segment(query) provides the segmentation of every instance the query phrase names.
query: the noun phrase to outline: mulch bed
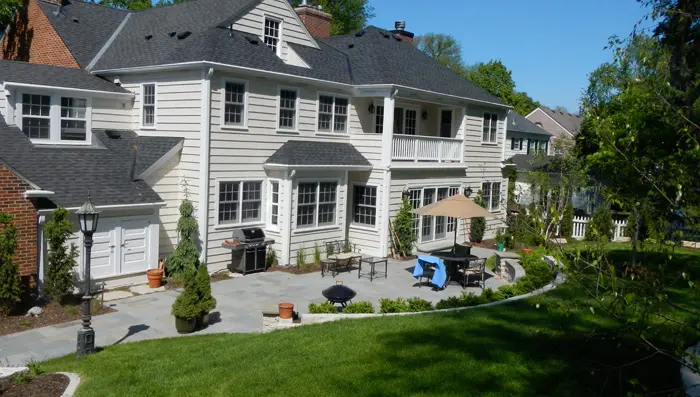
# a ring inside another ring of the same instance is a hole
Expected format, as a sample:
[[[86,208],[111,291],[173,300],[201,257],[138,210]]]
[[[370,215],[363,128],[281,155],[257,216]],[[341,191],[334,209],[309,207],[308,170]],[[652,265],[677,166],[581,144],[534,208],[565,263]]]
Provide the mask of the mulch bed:
[[[71,299],[63,305],[55,303],[48,303],[34,302],[24,304],[21,308],[17,308],[14,312],[6,316],[0,315],[0,336],[25,331],[31,329],[43,327],[72,321],[81,319],[82,315],[82,305],[79,304],[79,300]],[[109,307],[100,305],[99,310],[94,310],[98,299],[93,299],[93,308],[90,315],[95,316],[110,313],[116,311]],[[26,312],[33,306],[38,306],[43,307],[44,311],[39,317],[25,316]]]
[[[495,251],[496,247],[497,249],[496,240],[483,240],[483,241],[479,243],[473,242],[469,243],[474,247],[478,247],[490,249],[494,249]]]
[[[227,269],[223,271],[219,271],[211,275],[211,282],[215,282],[220,281],[227,280],[232,278],[229,273]]]
[[[303,267],[291,266],[274,266],[267,268],[266,272],[283,272],[293,274],[305,274],[317,272],[321,271],[321,264],[311,264]]]
[[[28,383],[18,384],[14,384],[9,380],[0,384],[0,395],[7,397],[60,397],[68,386],[70,382],[67,376],[59,374],[45,374],[29,378]]]

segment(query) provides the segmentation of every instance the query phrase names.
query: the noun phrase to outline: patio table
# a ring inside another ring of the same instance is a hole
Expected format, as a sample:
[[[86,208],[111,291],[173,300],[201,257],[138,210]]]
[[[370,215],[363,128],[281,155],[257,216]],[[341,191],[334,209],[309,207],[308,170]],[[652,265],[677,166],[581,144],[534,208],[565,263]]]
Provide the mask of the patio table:
[[[465,263],[468,261],[479,259],[476,255],[464,255],[452,252],[453,251],[440,251],[431,253],[431,255],[439,258],[443,260],[445,264],[447,271],[447,278],[445,284],[443,288],[446,288],[449,284],[453,275],[457,273],[459,264]]]

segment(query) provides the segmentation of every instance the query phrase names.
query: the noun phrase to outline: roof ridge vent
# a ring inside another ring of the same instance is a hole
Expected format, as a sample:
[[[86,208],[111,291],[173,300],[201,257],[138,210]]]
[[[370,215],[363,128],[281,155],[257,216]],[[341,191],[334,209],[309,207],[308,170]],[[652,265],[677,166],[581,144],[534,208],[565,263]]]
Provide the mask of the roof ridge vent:
[[[380,32],[384,38],[389,38],[392,36],[386,32],[382,31]]]
[[[354,48],[355,44],[354,46],[354,43],[349,43],[347,47],[350,49]]]
[[[355,33],[355,37],[361,37],[366,33],[366,29],[363,29]]]
[[[154,35],[150,34],[145,36],[145,40],[150,40],[150,39],[154,37],[152,36]]]
[[[177,33],[177,38],[178,40],[182,40],[190,36],[191,34],[191,32],[189,31],[185,31],[178,34]]]

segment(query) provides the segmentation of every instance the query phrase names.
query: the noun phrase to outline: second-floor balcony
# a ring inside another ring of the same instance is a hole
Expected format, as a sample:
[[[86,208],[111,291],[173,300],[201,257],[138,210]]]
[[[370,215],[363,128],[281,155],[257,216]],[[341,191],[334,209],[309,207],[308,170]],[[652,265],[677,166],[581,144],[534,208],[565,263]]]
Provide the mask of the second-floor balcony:
[[[463,151],[463,139],[433,137],[429,136],[411,135],[397,135],[393,135],[392,160],[397,161],[444,163],[458,163],[462,161]]]

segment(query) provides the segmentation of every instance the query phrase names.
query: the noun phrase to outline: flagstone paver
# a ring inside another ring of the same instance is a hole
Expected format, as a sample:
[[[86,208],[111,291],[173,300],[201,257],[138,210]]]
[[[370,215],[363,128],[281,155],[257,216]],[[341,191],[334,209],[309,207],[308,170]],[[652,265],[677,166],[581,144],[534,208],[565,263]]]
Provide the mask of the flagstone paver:
[[[295,311],[306,313],[310,302],[320,303],[324,301],[320,291],[340,280],[358,293],[355,301],[370,300],[378,310],[378,299],[385,297],[392,298],[417,296],[435,303],[441,299],[461,294],[464,290],[455,282],[440,292],[425,285],[419,288],[410,271],[415,263],[389,260],[388,278],[376,278],[371,283],[369,277],[357,278],[357,270],[340,274],[335,277],[321,277],[320,273],[294,275],[282,272],[259,273],[212,283],[212,291],[217,301],[217,307],[213,313],[213,323],[208,328],[192,334],[258,332],[262,330],[262,311],[276,310],[278,302],[287,301],[295,303]],[[178,336],[170,310],[178,291],[168,290],[161,292],[105,302],[117,312],[94,317],[92,323],[96,333],[97,346],[104,346],[142,340]],[[80,321],[69,322],[0,337],[0,365],[16,366],[25,364],[30,360],[39,361],[75,352]],[[492,275],[486,281],[487,287],[496,288],[506,282]],[[484,257],[491,255],[494,251],[474,248],[472,253]],[[477,287],[470,287],[465,290],[479,294],[481,289]]]

